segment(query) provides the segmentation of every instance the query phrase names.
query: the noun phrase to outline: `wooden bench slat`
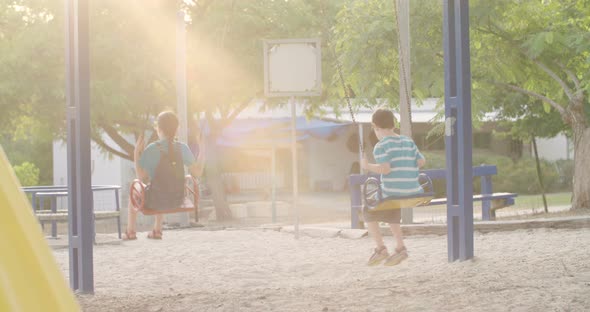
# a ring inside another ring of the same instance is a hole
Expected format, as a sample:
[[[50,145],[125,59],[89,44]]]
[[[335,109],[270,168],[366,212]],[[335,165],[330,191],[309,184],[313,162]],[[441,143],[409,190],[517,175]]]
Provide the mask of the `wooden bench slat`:
[[[109,214],[114,213],[119,214],[120,212],[121,211],[109,210],[98,210],[93,212],[95,213],[93,214]],[[50,211],[52,210],[38,210],[34,213],[39,214],[47,214],[54,213]],[[64,209],[60,209],[55,212],[56,213],[62,213],[67,214],[68,212],[69,211]]]
[[[492,193],[494,194],[481,195],[481,194],[472,196],[474,201],[491,200],[512,199],[518,196],[514,193]],[[429,205],[425,205],[427,206],[438,205],[442,205],[447,203],[447,198],[436,198],[431,201]]]
[[[36,217],[41,221],[68,221],[68,215],[67,211],[62,210],[55,213],[49,212],[37,212]],[[94,211],[95,219],[106,219],[115,218],[120,216],[120,211]]]

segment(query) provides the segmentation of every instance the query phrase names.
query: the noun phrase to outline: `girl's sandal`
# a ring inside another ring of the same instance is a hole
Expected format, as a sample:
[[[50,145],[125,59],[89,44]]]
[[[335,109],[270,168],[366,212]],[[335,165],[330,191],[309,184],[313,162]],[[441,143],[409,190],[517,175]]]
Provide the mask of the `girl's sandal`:
[[[148,239],[152,239],[161,240],[162,238],[162,232],[160,231],[153,230],[149,233],[148,234]]]
[[[132,232],[126,231],[128,232],[125,232],[122,238],[122,240],[126,241],[131,240],[135,240],[137,239],[136,232]]]

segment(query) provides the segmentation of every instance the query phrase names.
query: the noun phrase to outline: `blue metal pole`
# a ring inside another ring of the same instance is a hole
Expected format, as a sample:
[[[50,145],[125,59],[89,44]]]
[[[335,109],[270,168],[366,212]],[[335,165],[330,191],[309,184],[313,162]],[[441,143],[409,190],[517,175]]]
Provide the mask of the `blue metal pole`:
[[[57,211],[57,197],[52,197],[50,198],[51,202],[51,211],[52,213],[56,213]],[[52,221],[51,231],[52,235],[52,238],[57,238],[57,223],[54,219],[54,221]]]
[[[372,175],[357,174],[353,174],[349,176],[349,190],[351,205],[351,228],[354,229],[364,228],[364,222],[359,221],[359,215],[362,211],[363,206],[362,192],[361,190],[362,186],[369,177],[374,177],[378,178],[380,176]]]
[[[443,23],[445,78],[445,117],[446,127],[445,131],[447,178],[447,192],[448,256],[449,262],[457,260],[466,260],[473,257],[473,214],[472,159],[472,131],[471,108],[471,84],[469,38],[469,0],[444,0],[444,19]]]
[[[356,184],[351,176],[349,179],[349,187],[351,206],[351,229],[359,229],[359,220],[358,216],[359,208],[361,205],[361,196],[360,185]]]
[[[120,239],[122,238],[121,229],[121,221],[120,208],[119,189],[115,188],[117,189],[114,189],[115,195],[115,203],[116,211],[120,213],[119,214],[117,218],[118,236],[119,240]],[[197,219],[198,217],[198,212],[197,214]]]
[[[88,29],[89,21],[89,13],[88,0],[66,0],[66,87],[68,134],[68,188],[70,276],[71,287],[82,293],[94,293],[93,266],[93,237],[94,229],[93,206],[93,196],[91,186],[90,127],[90,98],[89,94],[90,82]]]
[[[39,206],[35,208],[35,213],[37,213],[37,211],[42,210],[44,207],[44,201],[43,197],[40,197],[39,200]],[[41,221],[41,225],[43,230],[45,229],[44,226],[45,222]],[[36,193],[33,193],[33,200],[35,200]]]
[[[490,195],[493,193],[492,188],[492,177],[488,175],[486,176],[482,176],[481,179],[481,194],[484,195]],[[491,200],[487,199],[483,199],[485,200],[482,200],[482,220],[486,221],[490,221],[491,219]]]

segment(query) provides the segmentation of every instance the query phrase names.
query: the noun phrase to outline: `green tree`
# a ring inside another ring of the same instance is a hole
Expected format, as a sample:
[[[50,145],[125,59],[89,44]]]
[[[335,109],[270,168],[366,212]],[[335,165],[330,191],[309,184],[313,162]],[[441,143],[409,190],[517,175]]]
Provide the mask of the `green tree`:
[[[213,129],[212,141],[252,99],[261,95],[262,85],[262,38],[325,37],[332,23],[326,21],[334,18],[341,1],[235,1],[223,0],[195,1],[135,0],[91,1],[90,22],[92,137],[106,152],[132,160],[133,144],[128,135],[137,136],[150,126],[148,119],[167,107],[173,109],[176,105],[175,68],[175,31],[177,11],[182,7],[189,15],[188,42],[189,110],[193,112],[205,112]],[[65,135],[64,56],[64,6],[62,0],[20,1],[0,0],[1,13],[8,26],[0,37],[0,76],[5,77],[19,77],[15,80],[3,79],[0,85],[0,106],[6,112],[0,118],[2,130],[12,136],[15,128],[23,124],[22,117],[31,118],[44,126],[51,137]],[[105,134],[115,143],[110,144],[103,140]],[[221,116],[220,121],[212,116]]]
[[[590,129],[589,125],[590,105],[587,95],[590,85],[590,1],[520,1],[504,0],[500,1],[478,1],[472,4],[472,55],[476,61],[473,67],[474,94],[490,108],[497,108],[505,116],[519,119],[517,133],[527,133],[546,137],[560,131],[568,131],[573,138],[575,151],[574,158],[575,165],[572,207],[576,208],[590,207],[590,180],[586,179],[590,172],[587,164],[590,159]]]
[[[63,86],[60,82],[63,76],[63,66],[58,73],[52,70],[64,63],[61,57],[52,58],[52,46],[45,43],[54,41],[59,36],[46,26],[54,18],[50,13],[55,2],[46,0],[32,1],[18,1],[0,0],[0,112],[0,143],[4,148],[11,163],[18,164],[30,162],[40,169],[39,179],[36,183],[48,184],[52,183],[52,155],[51,151],[53,135],[62,122],[64,109],[58,106],[63,97]]]
[[[351,1],[339,12],[333,35],[333,47],[341,60],[345,77],[357,96],[374,104],[377,99],[387,99],[389,104],[397,108],[399,96],[399,69],[398,32],[393,0],[368,0],[366,1]],[[442,45],[442,6],[440,1],[420,1],[411,3],[410,14],[411,62],[413,91],[412,96],[421,99],[427,97],[441,97],[444,91]],[[331,93],[343,95],[343,91],[336,86]]]
[[[500,117],[513,121],[512,133],[521,136],[551,136],[565,130],[573,137],[575,152],[575,166],[573,207],[590,207],[590,167],[586,165],[590,160],[590,130],[588,124],[590,109],[587,93],[590,88],[590,1],[553,1],[480,0],[471,2],[471,50],[472,62],[473,112],[476,121],[487,112],[500,110]],[[396,103],[398,96],[397,48],[393,2],[388,0],[351,1],[341,12],[334,31],[335,41],[350,83],[359,97],[375,101],[379,98],[389,99],[389,103]],[[413,96],[419,98],[427,96],[441,97],[443,93],[442,22],[441,1],[420,1],[411,3],[411,57],[414,87]]]
[[[13,167],[16,175],[18,178],[22,186],[34,186],[38,185],[40,172],[38,168],[34,164],[27,162],[21,164]]]

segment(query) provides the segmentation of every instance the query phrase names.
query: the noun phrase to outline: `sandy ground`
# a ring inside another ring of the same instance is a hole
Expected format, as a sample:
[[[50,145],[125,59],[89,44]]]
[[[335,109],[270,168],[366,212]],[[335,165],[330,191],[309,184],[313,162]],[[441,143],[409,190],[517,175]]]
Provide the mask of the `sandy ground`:
[[[296,241],[292,234],[270,231],[246,230],[202,231],[189,229],[165,232],[163,241],[148,240],[142,232],[139,240],[112,246],[107,245],[95,247],[95,296],[79,296],[83,311],[458,311],[590,311],[590,229],[556,230],[547,229],[479,234],[475,235],[476,257],[474,261],[447,263],[446,236],[413,236],[406,239],[411,258],[396,267],[367,267],[364,262],[369,258],[372,242],[367,238],[358,239],[302,237]],[[68,249],[53,251],[63,271],[67,275]],[[390,247],[393,238],[385,237]]]

